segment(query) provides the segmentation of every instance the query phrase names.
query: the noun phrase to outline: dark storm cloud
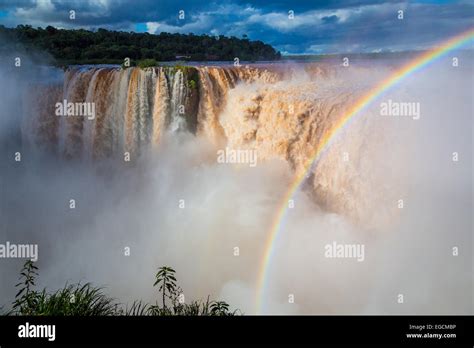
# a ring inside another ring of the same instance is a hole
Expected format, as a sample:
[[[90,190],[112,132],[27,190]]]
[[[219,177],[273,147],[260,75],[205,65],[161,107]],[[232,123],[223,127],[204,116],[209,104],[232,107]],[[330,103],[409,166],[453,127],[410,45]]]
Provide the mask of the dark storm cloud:
[[[42,21],[46,24],[59,22],[65,26],[76,25],[104,26],[125,23],[134,23],[168,19],[173,16],[177,17],[178,11],[182,9],[199,11],[203,6],[201,0],[188,0],[180,2],[171,0],[139,0],[135,1],[129,0],[49,0],[23,1],[10,1],[0,0],[0,9],[10,10],[18,19],[29,19],[33,21]],[[76,19],[72,24],[69,18],[69,10],[74,10],[77,14]]]
[[[445,38],[472,27],[474,6],[471,1],[420,0],[416,2],[356,0],[304,1],[282,1],[232,0],[216,1],[188,0],[184,1],[168,0],[139,0],[135,1],[117,0],[70,0],[10,1],[0,0],[0,22],[8,26],[20,24],[30,24],[34,26],[54,26],[68,28],[80,27],[94,29],[101,27],[118,30],[148,31],[152,33],[169,32],[241,36],[245,34],[251,38],[268,42],[283,52],[296,53],[307,53],[422,49],[433,45]],[[69,10],[76,10],[76,18],[73,22],[69,18]],[[396,13],[400,10],[404,10],[404,20],[399,20]],[[178,19],[179,10],[185,10],[185,20]],[[294,19],[289,19],[289,11],[294,11]]]

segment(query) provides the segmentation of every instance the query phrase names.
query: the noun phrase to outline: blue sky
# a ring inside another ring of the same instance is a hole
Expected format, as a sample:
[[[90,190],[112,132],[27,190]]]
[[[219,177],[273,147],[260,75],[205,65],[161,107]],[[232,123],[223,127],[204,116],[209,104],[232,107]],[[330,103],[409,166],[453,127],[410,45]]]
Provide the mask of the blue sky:
[[[426,48],[435,45],[442,40],[474,26],[474,0],[451,1],[447,0],[388,1],[378,0],[329,0],[323,1],[277,0],[80,0],[0,0],[0,23],[10,27],[22,24],[44,27],[50,25],[63,28],[77,28],[96,29],[100,27],[116,30],[158,33],[163,31],[170,32],[233,36],[242,37],[245,33],[251,39],[263,41],[272,45],[283,53],[300,54],[323,53],[395,51]],[[69,19],[69,10],[76,10],[76,20]],[[404,11],[404,20],[397,19],[399,9]],[[179,18],[180,10],[184,11],[184,19]],[[290,18],[289,11],[293,11],[295,18]]]

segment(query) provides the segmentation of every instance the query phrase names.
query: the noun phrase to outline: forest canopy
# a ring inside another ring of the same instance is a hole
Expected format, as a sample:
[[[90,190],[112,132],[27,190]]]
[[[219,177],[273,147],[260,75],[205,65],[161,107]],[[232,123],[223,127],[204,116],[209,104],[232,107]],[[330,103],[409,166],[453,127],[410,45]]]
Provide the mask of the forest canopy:
[[[20,25],[15,28],[0,27],[0,38],[8,42],[22,45],[24,49],[34,48],[46,51],[59,63],[70,64],[121,64],[126,57],[136,62],[144,59],[159,61],[189,60],[196,61],[233,61],[236,57],[241,61],[273,60],[280,59],[281,55],[271,46],[260,41],[249,40],[245,34],[241,39],[234,37],[186,34],[170,33],[163,32],[157,35],[146,33],[125,32],[100,29],[96,31],[59,29],[49,26],[45,28],[34,28],[28,25]],[[3,49],[8,50],[12,49],[3,44]]]

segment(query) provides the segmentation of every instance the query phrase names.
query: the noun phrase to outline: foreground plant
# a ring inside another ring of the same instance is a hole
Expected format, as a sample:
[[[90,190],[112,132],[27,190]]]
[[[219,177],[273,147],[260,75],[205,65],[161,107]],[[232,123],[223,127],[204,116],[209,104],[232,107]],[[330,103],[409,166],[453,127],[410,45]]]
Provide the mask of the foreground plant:
[[[110,316],[115,315],[138,316],[154,316],[173,315],[196,316],[200,315],[219,316],[235,315],[237,311],[230,312],[228,303],[221,301],[209,301],[209,297],[205,301],[193,301],[189,303],[184,303],[184,297],[182,289],[177,284],[175,270],[168,266],[164,266],[158,269],[153,286],[158,286],[158,290],[161,294],[162,307],[157,304],[150,305],[141,301],[134,301],[131,306],[124,307],[113,299],[104,294],[102,288],[95,287],[89,283],[83,284],[78,283],[69,285],[52,293],[47,293],[45,289],[38,291],[34,290],[36,278],[38,274],[38,269],[32,261],[26,261],[20,273],[20,282],[15,286],[19,289],[15,297],[11,311],[3,315],[80,316]]]
[[[23,315],[31,315],[34,310],[36,306],[36,302],[38,298],[38,294],[32,289],[35,285],[35,279],[38,275],[38,269],[31,260],[25,261],[25,263],[20,273],[20,282],[14,286],[20,289],[15,296],[15,300],[13,303],[13,311]]]
[[[159,289],[162,293],[162,302],[163,308],[165,311],[166,307],[165,298],[167,297],[171,299],[171,295],[176,292],[177,284],[176,286],[175,270],[170,267],[164,266],[159,268],[158,272],[155,276],[156,280],[153,286],[159,286]]]

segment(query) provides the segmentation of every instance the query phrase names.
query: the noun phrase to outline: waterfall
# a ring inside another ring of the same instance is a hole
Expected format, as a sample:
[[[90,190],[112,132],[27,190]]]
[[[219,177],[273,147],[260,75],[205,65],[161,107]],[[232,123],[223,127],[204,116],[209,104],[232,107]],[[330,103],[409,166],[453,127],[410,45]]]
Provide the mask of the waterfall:
[[[63,158],[94,161],[104,158],[123,158],[124,154],[139,155],[146,148],[158,147],[165,133],[188,132],[207,139],[218,148],[226,147],[256,151],[260,162],[275,159],[286,161],[295,173],[303,171],[306,163],[324,136],[371,85],[352,86],[339,76],[332,67],[307,65],[303,67],[180,67],[132,68],[124,69],[107,67],[71,68],[66,71],[63,86],[50,86],[45,90],[36,91],[36,107],[23,136],[46,150],[56,152]],[[331,149],[333,154],[331,161],[324,161],[318,165],[326,170],[315,172],[311,179],[319,203],[335,211],[348,210],[358,215],[368,212],[363,205],[366,193],[372,189],[368,187],[360,188],[368,182],[349,173],[366,171],[360,168],[356,170],[337,160],[345,148],[337,142]],[[57,117],[54,112],[54,104],[63,100],[95,104],[96,117]],[[365,149],[351,155],[362,166],[370,156],[376,156],[377,146],[368,146],[362,136],[351,136],[344,140],[353,149]],[[378,132],[388,138],[388,133],[372,122],[359,124],[365,134]],[[380,190],[380,200],[396,198],[388,197]],[[346,193],[357,188],[357,192]]]

